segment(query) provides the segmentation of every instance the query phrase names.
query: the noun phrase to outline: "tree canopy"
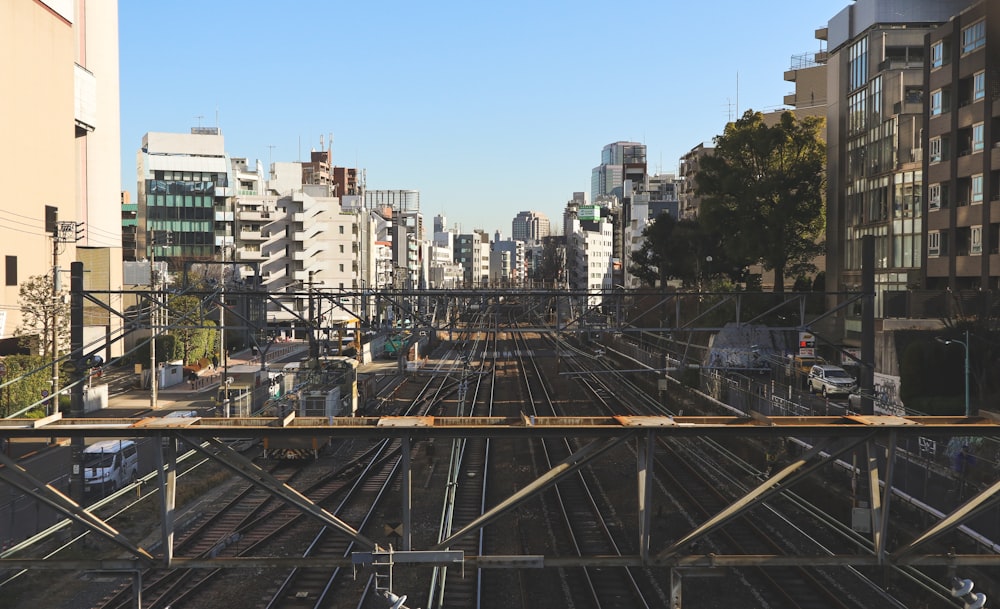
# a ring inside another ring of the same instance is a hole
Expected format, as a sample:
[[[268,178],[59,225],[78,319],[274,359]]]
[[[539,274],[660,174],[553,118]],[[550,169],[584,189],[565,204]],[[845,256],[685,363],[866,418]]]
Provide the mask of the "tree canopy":
[[[815,270],[812,260],[825,250],[821,240],[825,227],[825,144],[821,136],[824,118],[808,117],[799,120],[790,112],[783,113],[778,123],[770,126],[765,123],[763,114],[749,110],[738,121],[729,124],[722,135],[715,138],[714,153],[703,158],[696,177],[697,191],[702,198],[699,217],[709,231],[718,233],[727,257],[751,264],[758,263],[775,274],[774,292],[784,292],[784,278]]]
[[[53,294],[52,279],[50,275],[36,275],[30,277],[20,285],[18,302],[22,318],[15,334],[22,337],[22,346],[36,347],[30,341],[37,341],[37,353],[51,360],[68,349],[70,337],[69,306],[62,296]],[[52,336],[53,323],[55,324],[56,342],[54,350]]]
[[[745,265],[740,261],[731,258],[721,243],[719,234],[710,231],[697,219],[675,219],[667,213],[663,213],[643,230],[644,240],[640,249],[632,254],[629,272],[649,286],[664,285],[670,280],[679,280],[686,286],[696,286],[723,276],[734,281],[739,278]]]

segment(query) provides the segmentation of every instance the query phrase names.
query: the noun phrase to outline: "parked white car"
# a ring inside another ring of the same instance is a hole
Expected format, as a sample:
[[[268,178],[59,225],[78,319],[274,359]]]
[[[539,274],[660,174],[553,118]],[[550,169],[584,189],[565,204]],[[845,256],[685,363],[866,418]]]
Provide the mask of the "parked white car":
[[[85,448],[83,455],[84,479],[86,491],[98,489],[104,492],[116,491],[126,484],[135,481],[138,477],[138,450],[135,441],[126,439],[124,440],[107,440],[97,442]]]
[[[857,387],[857,380],[839,366],[825,364],[821,365],[815,365],[811,368],[808,379],[808,386],[811,393],[819,392],[825,397],[836,395],[842,395],[846,396],[856,391]]]

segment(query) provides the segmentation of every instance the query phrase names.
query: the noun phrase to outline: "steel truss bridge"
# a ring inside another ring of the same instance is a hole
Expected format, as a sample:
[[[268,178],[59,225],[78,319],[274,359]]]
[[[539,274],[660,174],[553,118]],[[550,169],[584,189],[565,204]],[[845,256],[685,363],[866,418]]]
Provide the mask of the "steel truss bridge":
[[[1000,552],[973,554],[925,552],[926,544],[1000,502],[1000,480],[994,482],[945,517],[891,552],[885,546],[892,505],[893,469],[898,442],[910,437],[995,436],[1000,432],[1000,418],[991,415],[967,417],[908,417],[859,415],[839,417],[688,417],[652,416],[500,418],[496,417],[366,417],[335,419],[294,417],[274,418],[157,418],[121,419],[64,418],[57,414],[40,420],[8,419],[0,421],[0,436],[15,438],[70,437],[75,445],[87,436],[152,437],[166,447],[157,458],[162,537],[157,553],[144,548],[58,490],[38,480],[8,457],[0,454],[0,477],[90,532],[113,542],[132,557],[120,559],[19,559],[20,545],[0,554],[0,568],[20,568],[135,572],[142,568],[224,568],[317,566],[346,567],[385,551],[349,524],[273,477],[222,441],[228,438],[329,435],[334,438],[397,438],[402,441],[402,545],[393,556],[396,563],[415,562],[444,565],[460,561],[473,568],[543,568],[567,566],[635,566],[690,569],[750,566],[957,566],[967,565],[1000,566]],[[456,539],[484,527],[538,493],[604,455],[610,449],[624,443],[635,443],[639,549],[636,555],[561,557],[535,555],[459,556],[446,550]],[[181,440],[244,479],[357,542],[361,550],[352,558],[243,557],[190,559],[173,557],[175,501],[177,494],[177,444]],[[497,438],[571,437],[588,439],[582,448],[448,538],[429,548],[411,548],[411,443],[425,438],[492,437]],[[690,544],[846,454],[858,451],[865,455],[858,468],[866,484],[871,509],[873,550],[867,554],[818,556],[788,555],[690,555],[686,551]],[[812,447],[711,518],[703,521],[660,552],[650,552],[654,452],[659,438],[726,436],[770,438],[809,437]],[[881,472],[877,452],[887,453],[885,470]]]
[[[157,463],[162,532],[159,554],[145,549],[82,506],[83,469],[72,473],[70,497],[38,480],[6,456],[0,455],[0,477],[88,530],[112,541],[132,557],[119,560],[18,559],[19,546],[0,553],[0,568],[130,570],[151,566],[174,568],[344,566],[349,559],[256,558],[184,559],[172,556],[177,476],[176,440],[185,442],[240,476],[357,541],[367,554],[383,551],[370,539],[229,448],[222,440],[270,435],[328,435],[334,438],[399,438],[403,444],[402,549],[393,559],[404,563],[407,551],[423,562],[455,560],[445,549],[457,538],[480,528],[624,442],[636,443],[639,554],[619,557],[463,556],[464,564],[478,568],[530,568],[601,565],[682,568],[785,565],[1000,565],[998,547],[985,554],[924,553],[925,544],[1000,502],[1000,480],[994,482],[938,522],[891,552],[885,542],[892,505],[893,462],[899,440],[913,437],[998,436],[1000,420],[987,412],[964,417],[902,417],[873,415],[871,393],[874,356],[874,240],[867,236],[863,243],[862,292],[823,296],[833,307],[818,314],[808,314],[807,300],[816,294],[726,294],[707,300],[706,295],[657,291],[470,290],[366,291],[345,292],[310,289],[300,293],[311,302],[308,317],[286,306],[288,294],[272,295],[257,291],[186,291],[201,297],[202,307],[173,323],[180,326],[204,327],[205,310],[243,297],[276,303],[303,321],[313,334],[317,328],[317,305],[344,308],[343,296],[356,296],[363,306],[351,312],[363,323],[373,323],[368,297],[411,316],[415,328],[462,331],[453,315],[439,315],[431,304],[511,303],[555,317],[554,325],[519,331],[572,332],[595,330],[668,333],[719,330],[700,323],[710,311],[729,306],[736,324],[756,323],[780,313],[786,324],[766,323],[774,329],[808,330],[857,301],[862,308],[861,388],[868,391],[861,404],[861,415],[840,417],[670,417],[540,418],[534,419],[419,417],[346,418],[333,420],[297,418],[101,419],[83,418],[82,395],[85,372],[74,365],[68,369],[72,401],[69,418],[0,419],[0,437],[23,438],[70,437],[74,463],[79,463],[85,436],[152,437],[168,442]],[[584,447],[444,541],[422,551],[411,548],[411,444],[415,439],[471,437],[570,437],[590,439]],[[832,556],[688,555],[681,549],[851,451],[868,455],[858,462],[871,506],[873,549],[870,553]],[[815,440],[804,454],[660,552],[650,552],[652,468],[656,440],[665,437],[721,437],[733,435],[772,438],[808,437]],[[65,361],[80,362],[94,351],[83,340],[83,303],[87,301],[125,319],[124,334],[149,325],[152,308],[168,305],[165,292],[150,291],[138,296],[151,304],[128,316],[109,307],[100,299],[114,293],[83,290],[83,263],[71,265],[71,351]],[[258,337],[266,337],[266,318],[236,315]],[[766,297],[774,300],[747,317],[742,316],[746,299]],[[884,473],[875,454],[888,451]],[[659,324],[643,325],[652,316]]]

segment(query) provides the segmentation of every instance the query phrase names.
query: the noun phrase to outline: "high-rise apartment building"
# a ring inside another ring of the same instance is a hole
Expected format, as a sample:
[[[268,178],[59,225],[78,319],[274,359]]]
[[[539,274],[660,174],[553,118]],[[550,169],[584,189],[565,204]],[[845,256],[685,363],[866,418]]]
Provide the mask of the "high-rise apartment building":
[[[435,235],[435,239],[438,233],[442,233],[446,231],[446,217],[442,214],[440,214],[433,217],[433,231]]]
[[[137,155],[138,183],[137,187],[138,225],[136,239],[139,251],[146,256],[152,254],[151,243],[155,246],[155,256],[175,264],[195,260],[210,260],[234,246],[234,214],[231,204],[230,161],[225,151],[224,138],[217,128],[192,128],[190,134],[150,132],[143,136],[141,148]]]
[[[884,316],[886,299],[919,283],[922,263],[924,167],[921,137],[924,121],[925,36],[967,6],[970,0],[914,0],[903,6],[892,0],[860,0],[842,9],[816,37],[828,40],[829,58],[827,66],[829,103],[827,113],[828,166],[827,173],[827,290],[848,291],[861,288],[861,238],[870,235],[875,239],[876,316]],[[849,316],[844,335],[848,340],[859,337],[861,319]]]
[[[512,239],[523,241],[538,241],[550,235],[550,221],[544,214],[534,211],[522,211],[517,214],[512,222]]]
[[[489,237],[484,231],[476,230],[471,233],[463,233],[458,235],[454,241],[455,252],[454,261],[462,266],[464,272],[465,286],[470,288],[487,286],[489,282],[490,266],[490,248]]]
[[[1000,285],[1000,128],[996,75],[1000,63],[1000,6],[996,2],[980,1],[928,34],[925,50],[928,58],[924,70],[927,118],[926,149],[923,160],[927,193],[925,286],[930,289],[973,290],[996,290]]]
[[[646,145],[640,143],[620,141],[605,146],[602,150],[601,159],[601,164],[592,170],[591,187],[591,200],[596,201],[601,195],[609,195],[621,198],[629,195],[623,191],[623,187],[626,181],[631,181],[633,188],[642,183],[647,173]]]

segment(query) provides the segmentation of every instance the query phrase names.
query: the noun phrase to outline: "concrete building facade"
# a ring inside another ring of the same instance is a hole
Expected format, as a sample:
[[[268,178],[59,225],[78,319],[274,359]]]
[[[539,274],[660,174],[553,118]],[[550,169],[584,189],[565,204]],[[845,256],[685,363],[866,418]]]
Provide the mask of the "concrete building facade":
[[[235,245],[234,216],[231,199],[234,193],[230,186],[230,161],[225,149],[224,137],[217,128],[191,128],[190,134],[150,132],[143,136],[141,148],[137,154],[137,171],[139,178],[137,186],[138,224],[136,235],[137,248],[145,257],[152,253],[151,247],[156,246],[155,256],[169,261],[178,268],[184,261],[210,261]]]
[[[0,288],[0,340],[10,338],[20,324],[19,289],[24,280],[37,275],[53,275],[55,262],[61,270],[55,272],[58,282],[68,289],[68,267],[73,260],[81,260],[93,268],[84,285],[93,289],[120,289],[122,284],[120,215],[119,211],[121,186],[119,128],[117,1],[55,0],[13,0],[5,4],[4,19],[0,21],[0,79],[11,94],[0,96],[0,114],[8,118],[0,160],[0,175],[9,204],[0,209],[0,250],[3,278]],[[88,306],[84,322],[94,326],[91,335],[110,334],[120,331],[120,322],[107,313]],[[51,226],[47,226],[46,207],[57,212],[57,221],[63,224],[58,246],[54,248]],[[85,258],[78,257],[78,247],[92,250]],[[109,357],[120,352],[120,346],[106,351]],[[10,349],[17,349],[17,341],[12,339]],[[53,250],[58,251],[58,261],[53,260]]]
[[[973,290],[995,290],[1000,287],[1000,104],[997,100],[996,83],[990,84],[990,73],[995,74],[1000,64],[1000,8],[996,2],[981,1],[956,15],[927,36],[925,51],[928,57],[924,70],[927,129],[923,170],[926,176],[927,225],[924,272],[924,283],[928,289]]]
[[[817,36],[828,41],[829,54],[827,91],[830,102],[827,108],[828,167],[827,216],[827,291],[849,291],[861,288],[861,240],[869,234],[875,238],[876,317],[884,317],[886,300],[919,284],[922,264],[924,168],[921,134],[924,122],[925,35],[967,6],[969,0],[913,0],[901,11],[899,3],[891,0],[861,0],[840,11]],[[861,319],[849,314],[843,334],[848,341],[858,339]]]
[[[538,241],[550,235],[550,222],[548,218],[540,212],[532,211],[523,211],[518,213],[512,221],[512,239],[524,241]]]

